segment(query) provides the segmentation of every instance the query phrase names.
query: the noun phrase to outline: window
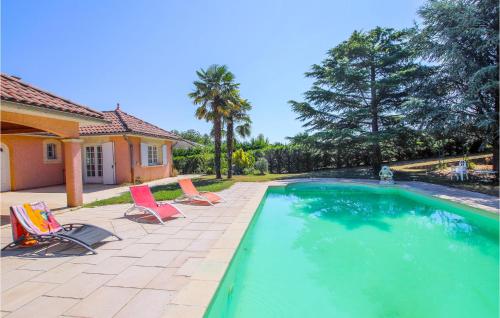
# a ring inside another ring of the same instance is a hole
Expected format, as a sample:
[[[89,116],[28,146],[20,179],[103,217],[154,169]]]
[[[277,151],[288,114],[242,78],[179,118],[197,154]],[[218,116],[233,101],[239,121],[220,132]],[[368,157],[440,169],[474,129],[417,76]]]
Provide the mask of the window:
[[[103,177],[103,163],[102,146],[87,146],[85,148],[86,156],[85,154],[86,162],[86,177]]]
[[[86,147],[86,168],[87,177],[95,177],[96,175],[95,162],[95,147]]]
[[[62,163],[62,156],[61,151],[62,149],[60,141],[59,141],[55,139],[44,139],[43,142],[42,152],[43,154],[43,160],[45,164],[57,164]]]
[[[48,143],[46,146],[46,156],[47,160],[56,160],[57,158],[56,144],[52,143]]]
[[[148,165],[151,166],[155,165],[159,165],[159,161],[158,152],[157,146],[153,145],[148,145]]]

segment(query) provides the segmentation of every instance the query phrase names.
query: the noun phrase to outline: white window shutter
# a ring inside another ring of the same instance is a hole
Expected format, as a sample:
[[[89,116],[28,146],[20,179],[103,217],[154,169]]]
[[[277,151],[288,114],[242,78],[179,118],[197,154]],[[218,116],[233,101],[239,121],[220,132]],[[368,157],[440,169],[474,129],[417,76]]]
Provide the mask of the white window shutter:
[[[144,166],[148,166],[148,145],[145,143],[141,143],[141,165]]]
[[[162,148],[162,152],[163,158],[162,156],[163,161],[163,165],[168,165],[167,149],[167,145],[163,145]]]

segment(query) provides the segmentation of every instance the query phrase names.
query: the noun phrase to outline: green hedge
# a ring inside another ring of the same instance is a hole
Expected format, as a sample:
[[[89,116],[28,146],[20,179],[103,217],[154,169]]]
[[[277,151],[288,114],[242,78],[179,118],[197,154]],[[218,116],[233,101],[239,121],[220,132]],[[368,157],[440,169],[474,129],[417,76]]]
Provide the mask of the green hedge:
[[[213,148],[206,147],[204,148],[180,149],[174,150],[173,157],[174,166],[180,174],[207,174],[209,175],[214,174],[214,157]],[[222,153],[222,173],[227,173],[227,161],[225,158],[225,153]]]

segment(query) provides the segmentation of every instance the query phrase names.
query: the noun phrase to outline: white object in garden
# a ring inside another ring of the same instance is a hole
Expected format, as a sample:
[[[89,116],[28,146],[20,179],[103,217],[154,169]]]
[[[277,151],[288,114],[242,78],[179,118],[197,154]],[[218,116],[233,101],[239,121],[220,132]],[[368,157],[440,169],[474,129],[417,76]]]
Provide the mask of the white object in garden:
[[[393,178],[393,173],[389,167],[387,166],[383,166],[380,171],[379,173],[380,181],[379,183],[382,184],[392,184],[394,183]]]
[[[458,182],[458,180],[462,181],[464,180],[464,176],[468,181],[468,173],[467,164],[465,160],[461,160],[458,165],[453,168],[452,167],[451,177],[452,181],[454,177],[456,177]]]

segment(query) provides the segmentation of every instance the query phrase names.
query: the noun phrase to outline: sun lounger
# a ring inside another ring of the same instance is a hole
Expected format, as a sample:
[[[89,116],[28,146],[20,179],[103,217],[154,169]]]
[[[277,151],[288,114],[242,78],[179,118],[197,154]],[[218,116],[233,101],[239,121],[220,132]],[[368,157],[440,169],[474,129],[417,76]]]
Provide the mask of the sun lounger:
[[[31,240],[40,243],[52,241],[69,242],[76,244],[88,250],[94,254],[98,253],[91,247],[95,244],[102,241],[107,238],[113,236],[120,240],[122,239],[112,232],[96,226],[88,224],[76,223],[60,225],[44,202],[39,202],[35,203],[20,205],[10,207],[10,215],[12,228],[13,242],[1,249],[13,248],[20,245],[25,245],[22,243]]]
[[[205,203],[212,205],[217,202],[224,201],[220,196],[212,192],[198,191],[194,185],[191,179],[179,179],[178,182],[183,192],[183,196],[179,200],[189,201],[196,203],[198,202]]]
[[[179,209],[172,205],[168,203],[157,203],[154,198],[148,185],[141,185],[137,186],[131,186],[130,191],[132,198],[135,204],[125,212],[125,216],[130,212],[136,209],[156,217],[161,224],[165,224],[163,219],[177,215],[185,216]]]

